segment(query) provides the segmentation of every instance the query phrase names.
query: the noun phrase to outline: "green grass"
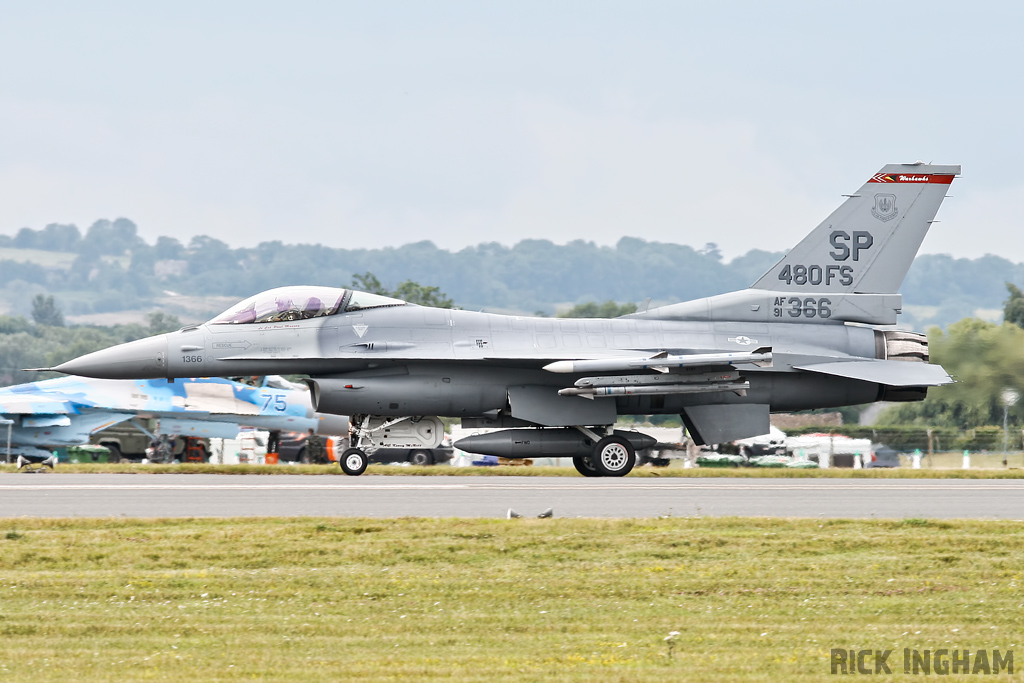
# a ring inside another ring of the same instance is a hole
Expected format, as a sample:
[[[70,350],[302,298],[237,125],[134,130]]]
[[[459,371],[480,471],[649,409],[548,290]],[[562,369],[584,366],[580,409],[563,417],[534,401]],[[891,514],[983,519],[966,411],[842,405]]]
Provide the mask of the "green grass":
[[[1013,479],[1024,478],[1024,469],[923,469],[915,470],[907,468],[854,470],[846,469],[807,470],[782,468],[705,468],[685,469],[681,467],[658,468],[644,467],[632,470],[628,477],[674,477],[811,478],[906,479]],[[66,473],[211,474],[345,475],[338,465],[239,465],[187,464],[169,465],[121,463],[117,464],[58,464],[56,471]],[[371,465],[363,476],[411,475],[420,476],[581,476],[574,468],[547,467],[453,467],[443,466],[421,467],[386,465]],[[0,473],[16,471],[16,466],[1,464]]]
[[[0,527],[0,681],[239,680],[312,681],[354,680],[537,681],[824,680],[830,647],[896,650],[890,664],[900,673],[902,648],[1014,649],[1024,635],[1022,572],[1024,530],[1013,522],[837,521],[744,519],[542,520],[315,519],[3,520]],[[664,637],[679,630],[678,647],[670,659]]]

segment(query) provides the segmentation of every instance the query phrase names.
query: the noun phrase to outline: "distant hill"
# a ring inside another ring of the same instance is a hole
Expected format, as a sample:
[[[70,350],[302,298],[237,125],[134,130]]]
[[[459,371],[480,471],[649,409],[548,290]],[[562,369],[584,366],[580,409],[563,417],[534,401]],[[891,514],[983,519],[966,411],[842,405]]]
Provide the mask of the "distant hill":
[[[524,240],[510,247],[490,242],[456,251],[442,250],[429,241],[376,249],[346,249],[267,242],[252,248],[235,249],[220,240],[198,235],[185,245],[173,237],[161,237],[152,245],[138,236],[136,224],[124,219],[97,221],[83,234],[76,226],[53,224],[40,230],[22,229],[14,236],[0,236],[0,287],[9,313],[28,314],[32,295],[41,292],[53,294],[69,320],[125,322],[157,307],[196,321],[224,309],[227,303],[267,288],[291,284],[348,285],[356,273],[373,272],[385,285],[394,286],[406,280],[437,286],[464,308],[547,314],[587,301],[638,302],[650,296],[654,306],[748,287],[783,255],[755,249],[726,263],[712,243],[701,248],[623,237],[613,248],[578,240],[561,246],[545,240]],[[906,310],[901,323],[920,328],[932,324],[946,325],[965,316],[980,314],[997,318],[1006,294],[1005,281],[1024,286],[1024,266],[993,255],[975,259],[957,259],[944,255],[925,255],[917,258],[903,287]]]

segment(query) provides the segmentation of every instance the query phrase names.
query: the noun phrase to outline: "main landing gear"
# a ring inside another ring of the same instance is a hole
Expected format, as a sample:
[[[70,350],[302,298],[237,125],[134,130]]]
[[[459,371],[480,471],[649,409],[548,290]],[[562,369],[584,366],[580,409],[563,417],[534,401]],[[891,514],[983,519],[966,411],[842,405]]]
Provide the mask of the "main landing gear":
[[[636,450],[650,448],[658,442],[653,437],[636,431],[615,431],[613,425],[589,426],[577,425],[569,427],[538,427],[513,428],[468,436],[457,441],[453,446],[467,452],[516,459],[531,458],[572,457],[575,468],[585,477],[621,477],[629,473],[635,465]]]
[[[591,454],[573,456],[574,467],[585,477],[622,477],[629,473],[634,466],[636,459],[636,450],[632,443],[627,439],[614,433],[601,437],[590,430],[582,427],[576,427],[596,442]]]

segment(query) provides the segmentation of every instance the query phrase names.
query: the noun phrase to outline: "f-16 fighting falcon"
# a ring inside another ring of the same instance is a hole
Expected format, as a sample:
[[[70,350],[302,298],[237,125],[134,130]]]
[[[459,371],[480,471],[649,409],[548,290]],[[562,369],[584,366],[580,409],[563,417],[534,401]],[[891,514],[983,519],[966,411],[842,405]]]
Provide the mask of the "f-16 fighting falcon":
[[[151,379],[134,381],[64,377],[25,384],[0,389],[0,415],[13,420],[12,442],[18,446],[17,452],[30,456],[50,453],[35,448],[78,445],[88,443],[92,435],[111,426],[139,418],[159,418],[157,434],[192,434],[204,437],[236,438],[241,426],[272,430],[303,431],[314,429],[323,434],[347,435],[348,420],[335,415],[323,415],[312,412],[309,392],[280,378],[266,377],[258,386],[216,378],[203,378],[171,383],[166,379]],[[149,433],[136,421],[135,426],[144,433]]]
[[[888,401],[922,401],[928,388],[953,381],[940,366],[929,364],[927,338],[921,334],[880,328],[895,325],[902,306],[898,291],[959,166],[917,164],[885,165],[749,289],[655,308],[614,319],[549,319],[430,308],[359,291],[321,287],[284,287],[257,294],[204,324],[95,352],[56,367],[61,372],[102,378],[153,378],[306,372],[316,411],[354,416],[352,446],[340,459],[344,472],[355,476],[365,470],[367,451],[415,438],[419,447],[441,438],[438,416],[461,417],[464,426],[510,428],[459,440],[459,449],[508,457],[573,456],[577,469],[586,476],[623,476],[633,468],[635,450],[650,445],[642,434],[613,430],[618,414],[679,414],[697,444],[718,443],[768,433],[770,413]]]

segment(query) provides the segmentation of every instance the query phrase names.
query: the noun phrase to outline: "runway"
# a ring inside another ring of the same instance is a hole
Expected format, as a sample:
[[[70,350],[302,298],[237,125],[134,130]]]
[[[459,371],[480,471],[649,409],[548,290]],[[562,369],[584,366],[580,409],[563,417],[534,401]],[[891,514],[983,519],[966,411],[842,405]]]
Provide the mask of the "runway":
[[[552,507],[557,517],[754,516],[830,518],[955,518],[1024,519],[1024,480],[980,480],[728,479],[649,478],[593,479],[557,477],[450,477],[384,476],[214,475],[78,474],[45,473],[36,475],[0,474],[0,517],[224,517],[231,516],[504,517],[509,507],[528,517]]]

